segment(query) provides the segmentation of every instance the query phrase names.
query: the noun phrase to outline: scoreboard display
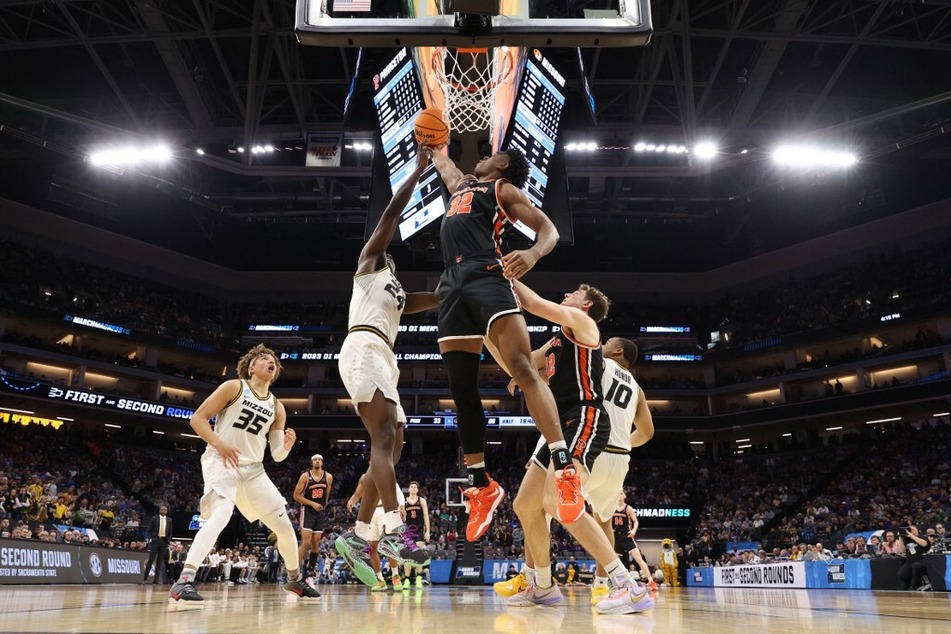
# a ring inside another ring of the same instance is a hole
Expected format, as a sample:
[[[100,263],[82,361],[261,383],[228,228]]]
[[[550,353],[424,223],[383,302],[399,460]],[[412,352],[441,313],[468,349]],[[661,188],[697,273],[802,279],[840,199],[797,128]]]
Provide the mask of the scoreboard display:
[[[530,165],[529,177],[524,189],[530,201],[538,208],[547,211],[545,202],[553,169],[553,161],[561,118],[565,102],[565,78],[549,61],[539,49],[532,49],[526,57],[526,63],[518,90],[513,114],[503,147],[519,149],[524,153]],[[514,226],[529,239],[535,239],[535,232],[519,222]]]
[[[414,120],[425,107],[413,58],[404,47],[382,71],[373,77],[374,89],[373,99],[380,126],[382,148],[388,170],[390,187],[394,193],[412,173],[416,165],[417,147],[413,131]],[[401,213],[399,225],[400,238],[405,241],[445,214],[447,198],[442,180],[431,164],[424,172],[407,206]],[[368,222],[367,233],[371,233],[373,229]]]

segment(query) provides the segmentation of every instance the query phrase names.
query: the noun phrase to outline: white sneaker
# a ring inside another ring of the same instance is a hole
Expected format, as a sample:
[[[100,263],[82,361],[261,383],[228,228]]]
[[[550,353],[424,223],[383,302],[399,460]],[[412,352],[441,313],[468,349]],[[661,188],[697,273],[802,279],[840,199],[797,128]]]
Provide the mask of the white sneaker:
[[[648,589],[639,587],[620,587],[611,592],[607,598],[597,603],[595,607],[600,614],[629,614],[643,612],[654,607],[654,602]]]

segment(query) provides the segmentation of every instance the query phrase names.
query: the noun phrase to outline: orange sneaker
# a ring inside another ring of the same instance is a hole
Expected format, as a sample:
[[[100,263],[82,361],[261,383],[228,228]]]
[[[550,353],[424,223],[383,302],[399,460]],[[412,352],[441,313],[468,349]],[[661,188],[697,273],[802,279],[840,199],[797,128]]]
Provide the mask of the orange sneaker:
[[[494,512],[505,497],[505,492],[494,479],[489,478],[489,485],[480,488],[470,487],[463,492],[468,500],[466,504],[469,516],[466,534],[466,539],[471,542],[479,540],[487,531],[493,518]]]
[[[585,511],[585,502],[581,480],[574,466],[567,466],[562,471],[561,475],[556,477],[555,482],[558,494],[557,519],[564,524],[576,522],[582,517]]]

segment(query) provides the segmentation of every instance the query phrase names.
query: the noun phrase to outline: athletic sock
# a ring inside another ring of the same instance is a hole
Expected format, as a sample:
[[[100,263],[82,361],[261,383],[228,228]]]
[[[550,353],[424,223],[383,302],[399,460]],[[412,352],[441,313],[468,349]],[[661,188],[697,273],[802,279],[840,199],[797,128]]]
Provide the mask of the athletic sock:
[[[397,531],[398,528],[404,523],[399,511],[400,510],[392,510],[394,511],[385,512],[383,523],[385,532],[391,534]]]
[[[615,588],[624,587],[630,587],[635,585],[632,577],[622,563],[619,558],[615,558],[605,566],[605,570],[612,583]]]
[[[535,568],[535,585],[539,588],[546,589],[552,587],[552,580],[551,565],[546,566],[540,566]]]
[[[195,571],[185,568],[182,572],[177,582],[184,583],[189,583],[193,581],[195,577]]]
[[[536,570],[533,568],[526,565],[522,569],[522,573],[526,576],[526,581],[530,584],[534,584],[536,579]]]
[[[470,485],[476,487],[481,488],[489,485],[489,481],[485,466],[485,462],[481,461],[472,465],[467,465],[467,473]]]
[[[362,539],[369,541],[371,534],[370,527],[369,523],[357,520],[354,531],[355,534]]]
[[[603,577],[595,576],[594,586],[595,588],[604,587],[608,587],[608,577]]]

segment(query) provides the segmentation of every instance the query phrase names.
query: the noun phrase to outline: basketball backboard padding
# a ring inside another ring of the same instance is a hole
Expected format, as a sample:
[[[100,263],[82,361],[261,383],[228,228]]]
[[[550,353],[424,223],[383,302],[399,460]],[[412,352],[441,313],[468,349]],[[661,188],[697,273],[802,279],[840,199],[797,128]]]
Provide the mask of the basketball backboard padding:
[[[297,0],[296,32],[299,41],[304,45],[327,47],[416,47],[423,46],[474,47],[526,46],[531,47],[637,47],[646,45],[650,41],[652,26],[649,0],[603,0],[604,11],[611,10],[610,17],[586,17],[584,10],[591,6],[573,8],[572,2],[540,0],[530,0],[528,15],[498,15],[490,17],[491,26],[484,31],[463,33],[456,25],[456,15],[429,12],[438,10],[436,2],[419,3],[404,10],[374,13],[372,1],[370,11],[340,14],[333,12],[333,3],[326,0]]]

